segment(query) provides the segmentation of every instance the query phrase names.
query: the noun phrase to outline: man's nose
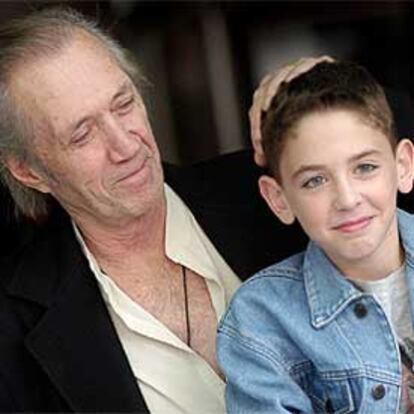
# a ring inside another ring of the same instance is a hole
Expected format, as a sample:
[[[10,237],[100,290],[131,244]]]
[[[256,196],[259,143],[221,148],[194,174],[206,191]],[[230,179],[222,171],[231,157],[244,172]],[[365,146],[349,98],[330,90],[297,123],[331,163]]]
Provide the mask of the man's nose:
[[[118,119],[114,116],[107,116],[101,124],[105,137],[106,150],[111,161],[115,163],[123,162],[133,158],[140,149],[141,143],[140,139],[135,134],[131,134],[121,120]]]
[[[336,182],[335,191],[334,206],[339,210],[348,210],[353,208],[361,202],[361,195],[358,186],[351,179],[347,178],[342,178]]]

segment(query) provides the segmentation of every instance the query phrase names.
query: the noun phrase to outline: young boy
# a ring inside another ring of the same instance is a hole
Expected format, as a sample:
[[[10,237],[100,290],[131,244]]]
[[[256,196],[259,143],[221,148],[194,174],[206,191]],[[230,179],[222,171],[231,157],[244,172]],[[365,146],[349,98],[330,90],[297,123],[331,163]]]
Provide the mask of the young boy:
[[[237,291],[219,327],[218,342],[219,362],[227,378],[226,400],[229,413],[386,413],[411,412],[414,400],[410,393],[414,335],[411,315],[414,301],[410,296],[414,289],[414,217],[396,209],[397,191],[406,193],[412,190],[414,149],[409,139],[396,140],[392,115],[381,88],[365,69],[350,63],[324,62],[289,82],[282,85],[263,121],[263,146],[272,176],[262,176],[259,182],[261,193],[274,214],[285,224],[291,224],[297,219],[311,240],[306,251],[261,271]]]

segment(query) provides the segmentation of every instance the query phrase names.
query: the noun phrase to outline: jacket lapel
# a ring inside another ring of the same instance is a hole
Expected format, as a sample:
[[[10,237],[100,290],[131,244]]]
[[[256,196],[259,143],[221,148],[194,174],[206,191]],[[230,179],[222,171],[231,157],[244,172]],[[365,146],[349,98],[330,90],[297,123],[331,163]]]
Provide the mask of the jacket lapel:
[[[48,238],[46,243],[37,243],[36,256],[30,254],[22,264],[10,288],[13,295],[22,297],[46,306],[46,310],[26,338],[25,345],[49,377],[52,383],[74,411],[117,412],[149,412],[123,350],[96,282],[76,241],[69,222],[62,234]]]

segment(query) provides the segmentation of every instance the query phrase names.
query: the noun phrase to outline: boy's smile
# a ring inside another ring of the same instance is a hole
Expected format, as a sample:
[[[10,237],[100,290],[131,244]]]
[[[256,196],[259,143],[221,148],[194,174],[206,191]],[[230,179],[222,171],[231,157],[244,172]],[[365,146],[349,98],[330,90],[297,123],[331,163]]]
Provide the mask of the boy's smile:
[[[333,228],[344,233],[354,233],[360,231],[361,231],[367,227],[371,222],[373,218],[373,217],[369,216],[366,216],[352,220],[347,220],[338,225]]]
[[[282,221],[288,224],[297,218],[308,236],[319,245],[344,274],[361,278],[361,271],[370,278],[375,279],[383,277],[401,265],[401,257],[396,216],[396,198],[398,190],[408,193],[412,185],[412,144],[407,140],[401,141],[394,153],[389,140],[381,131],[362,119],[362,115],[349,110],[330,110],[312,113],[301,119],[286,140],[280,163],[281,184],[268,177],[261,181],[262,193],[270,206]],[[368,276],[365,269],[373,269]]]

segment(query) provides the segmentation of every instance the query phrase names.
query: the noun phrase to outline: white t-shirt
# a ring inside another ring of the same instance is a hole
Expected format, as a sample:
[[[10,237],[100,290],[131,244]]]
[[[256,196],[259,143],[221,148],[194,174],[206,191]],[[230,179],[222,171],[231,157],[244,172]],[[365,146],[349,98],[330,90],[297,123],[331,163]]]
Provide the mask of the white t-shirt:
[[[414,332],[412,320],[409,290],[406,278],[405,265],[399,269],[383,279],[373,281],[351,280],[365,292],[373,295],[382,307],[395,332],[400,346],[403,374],[403,380],[401,396],[400,413],[407,413],[411,410],[414,410],[414,377],[412,367],[414,359]]]

